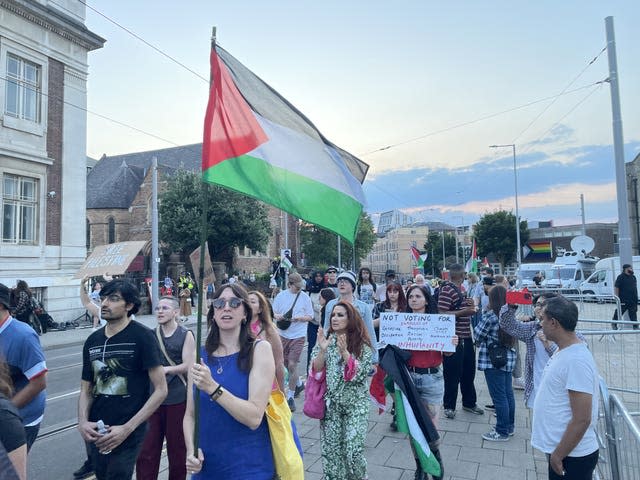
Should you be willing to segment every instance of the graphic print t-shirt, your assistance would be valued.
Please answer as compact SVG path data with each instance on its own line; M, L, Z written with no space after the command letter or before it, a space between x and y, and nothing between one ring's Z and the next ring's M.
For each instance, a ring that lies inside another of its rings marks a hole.
M149 369L161 365L161 353L154 334L151 330L135 321L131 321L125 329L110 338L106 337L104 327L93 333L86 341L83 350L83 362L82 379L92 383L94 398L89 415L89 421L95 421L102 419L106 425L122 425L135 415L148 399L150 390Z

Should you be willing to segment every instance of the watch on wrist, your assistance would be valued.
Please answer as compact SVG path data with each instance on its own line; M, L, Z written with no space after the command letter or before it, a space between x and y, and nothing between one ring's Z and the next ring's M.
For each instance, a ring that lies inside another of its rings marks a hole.
M217 401L219 398L224 392L224 390L220 384L219 384L217 388L210 394L210 397L211 401Z

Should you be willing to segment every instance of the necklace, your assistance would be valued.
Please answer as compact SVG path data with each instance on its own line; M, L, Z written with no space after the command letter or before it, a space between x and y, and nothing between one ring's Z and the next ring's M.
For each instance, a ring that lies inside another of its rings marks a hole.
M231 355L229 355L224 363L224 364L220 361L220 357L215 357L217 361L218 365L218 367L216 370L217 374L222 374L224 370L224 366L225 368L233 356Z

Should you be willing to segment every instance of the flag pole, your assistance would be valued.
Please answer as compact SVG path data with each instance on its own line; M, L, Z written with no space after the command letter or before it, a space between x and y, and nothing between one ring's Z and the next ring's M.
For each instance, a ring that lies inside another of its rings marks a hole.
M202 206L201 219L200 246L199 272L197 281L199 289L197 311L196 336L196 363L200 364L201 358L203 298L206 297L206 290L203 285L204 281L204 266L206 242L208 236L207 213L207 199L209 190L208 183L201 177L201 208ZM194 436L193 440L194 448L194 454L197 459L199 444L199 424L200 396L199 394L194 397ZM212 27L211 48L214 50L216 41L216 26ZM210 77L210 85L212 80Z

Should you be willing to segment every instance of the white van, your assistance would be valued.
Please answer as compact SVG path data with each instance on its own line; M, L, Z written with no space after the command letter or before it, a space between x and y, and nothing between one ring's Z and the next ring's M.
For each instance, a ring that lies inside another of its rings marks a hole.
M545 279L551 274L551 270L554 264L552 263L524 263L526 264L521 264L516 273L518 288L526 287L535 289L536 285L533 279L538 272L542 272Z
M566 290L570 293L578 293L583 282L595 271L598 258L589 256L581 252L569 251L560 252L551 270L551 275L546 277L543 286L549 288Z
M595 270L587 280L582 283L580 288L582 293L586 295L594 295L613 296L615 280L621 272L620 257L609 257L598 261L595 266ZM633 256L632 262L634 270L640 271L640 256ZM640 282L638 285L640 298Z

